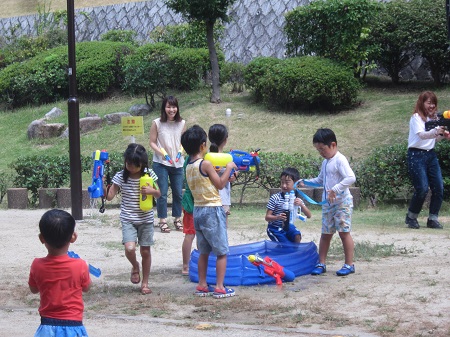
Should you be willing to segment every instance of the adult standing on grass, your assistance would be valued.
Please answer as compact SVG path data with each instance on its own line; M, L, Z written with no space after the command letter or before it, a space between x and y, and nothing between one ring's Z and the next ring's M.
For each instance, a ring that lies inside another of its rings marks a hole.
M181 153L181 136L185 129L185 120L181 118L178 101L174 96L168 96L163 99L161 107L161 114L159 118L153 120L150 131L150 146L153 151L153 169L158 177L158 182L161 192L161 196L157 201L157 212L159 220L159 226L162 233L170 233L170 229L167 223L167 199L169 183L170 182L172 193L172 215L174 218L173 223L176 230L183 231L183 225L181 220L182 208L181 204L182 196L183 181L184 177L183 172L184 157Z
M407 156L408 170L414 189L414 193L409 205L408 212L406 216L405 222L409 228L416 229L420 228L417 218L421 210L429 189L429 187L432 193L429 208L429 213L427 223L427 228L441 229L443 228L438 219L439 212L443 201L443 179L438 159L434 149L436 142L444 138L449 139L450 135L443 127L436 127L426 132L424 123L437 118L437 97L432 91L425 91L419 95L413 114L410 119Z

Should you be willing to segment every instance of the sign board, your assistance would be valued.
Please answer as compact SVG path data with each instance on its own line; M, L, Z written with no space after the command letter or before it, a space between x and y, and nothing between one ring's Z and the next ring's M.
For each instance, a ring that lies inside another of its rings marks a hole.
M140 134L144 134L144 129L143 116L129 116L127 117L122 117L121 119L122 131L122 135L125 136L132 136Z

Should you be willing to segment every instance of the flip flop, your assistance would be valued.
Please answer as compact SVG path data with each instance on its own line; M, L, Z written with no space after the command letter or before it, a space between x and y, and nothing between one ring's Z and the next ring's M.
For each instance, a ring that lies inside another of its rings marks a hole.
M135 271L134 268L132 268L130 278L131 283L136 284L140 283L140 271Z

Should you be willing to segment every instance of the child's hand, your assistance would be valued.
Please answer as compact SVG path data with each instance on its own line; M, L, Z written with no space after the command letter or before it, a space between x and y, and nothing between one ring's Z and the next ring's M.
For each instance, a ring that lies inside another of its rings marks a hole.
M336 199L336 193L332 190L328 190L327 193L327 198L330 203L333 203Z
M296 182L300 187L305 187L305 185L303 181L303 179L301 179Z
M236 172L238 168L237 168L236 164L232 161L228 163L227 163L226 167L227 169L229 168L231 169L229 170L234 169Z
M300 207L304 205L304 204L303 200L299 198L295 198L294 203L295 206L300 206Z
M147 185L142 186L141 190L141 194L143 195L147 195L154 194L152 193L156 190L151 186L149 186L151 185L147 183Z
M446 130L445 129L443 136L444 134L444 138L449 139L450 139L450 132Z

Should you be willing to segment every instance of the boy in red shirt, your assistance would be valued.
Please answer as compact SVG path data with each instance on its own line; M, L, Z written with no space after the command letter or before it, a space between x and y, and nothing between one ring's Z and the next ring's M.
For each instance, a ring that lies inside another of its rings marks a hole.
M91 283L88 264L82 259L69 257L67 253L70 243L76 242L77 236L75 229L75 219L67 212L62 210L55 209L45 212L39 223L40 234L39 238L48 250L48 256L41 258L35 258L31 266L28 284L32 293L40 293L40 304L39 311L41 318L41 324L36 332L34 337L49 336L58 336L83 337L88 336L82 322L84 306L82 292L87 292Z

